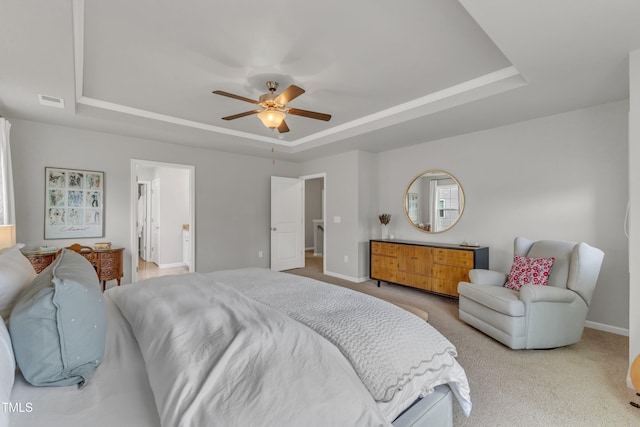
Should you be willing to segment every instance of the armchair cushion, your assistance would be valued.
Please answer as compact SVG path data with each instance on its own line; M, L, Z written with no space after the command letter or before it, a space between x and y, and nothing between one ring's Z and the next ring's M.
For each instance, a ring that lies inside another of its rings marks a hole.
M458 292L465 297L491 309L509 316L516 317L521 317L525 315L525 309L524 304L518 297L519 292L507 288L502 286L474 284L466 282L460 282L458 285Z
M503 286L507 278L507 275L501 272L494 271L490 270L478 269L473 269L469 271L469 276L471 283L478 284L486 285Z
M573 291L568 289L546 286L525 285L520 290L520 300L524 302L525 304L539 302L564 303L572 303L579 296Z
M519 290L524 285L530 284L533 285L540 285L547 286L550 272L556 258L551 257L539 258L533 258L515 255L513 262L505 287L515 290Z

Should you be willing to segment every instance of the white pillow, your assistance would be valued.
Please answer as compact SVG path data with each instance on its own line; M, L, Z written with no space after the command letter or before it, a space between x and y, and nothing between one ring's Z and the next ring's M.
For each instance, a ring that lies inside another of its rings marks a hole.
M11 402L11 393L15 378L16 365L12 345L9 334L4 321L0 321L0 402ZM0 408L0 427L4 427L9 426L9 411Z
M33 267L29 261L20 251L20 246L16 245L12 247L0 250L0 314L3 319L8 319L12 309L18 297L24 288L30 284L37 275Z

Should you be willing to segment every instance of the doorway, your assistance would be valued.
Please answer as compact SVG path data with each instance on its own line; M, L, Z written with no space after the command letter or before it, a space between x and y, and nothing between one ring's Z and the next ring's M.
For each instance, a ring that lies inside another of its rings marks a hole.
M304 217L305 267L312 265L321 268L323 275L326 269L326 216L325 212L326 202L325 188L326 176L324 173L299 177L304 181Z
M324 257L324 239L325 231L324 208L324 177L310 178L304 180L304 197L305 203L304 211L305 255L305 266L312 264L322 268Z
M195 174L194 166L132 159L131 163L132 213L131 252L132 282L151 277L195 271Z

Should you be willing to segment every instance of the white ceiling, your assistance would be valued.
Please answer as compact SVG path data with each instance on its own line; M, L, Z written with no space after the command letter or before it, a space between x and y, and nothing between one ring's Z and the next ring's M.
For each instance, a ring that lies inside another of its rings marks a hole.
M278 158L298 161L354 149L377 152L625 98L628 97L628 52L640 48L640 0L547 0L525 1L501 0L408 0L401 2L363 0L310 2L289 0L223 2L208 0L135 0L0 0L0 115L246 154L270 156L274 146ZM222 90L254 99L266 92L266 80L277 80L281 90L294 83L307 91L288 106L331 114L329 123L293 115L286 118L291 132L282 134L266 129L254 115L226 122L221 117L256 108L248 103L211 94L211 90ZM41 106L38 102L37 93L65 98L65 109Z

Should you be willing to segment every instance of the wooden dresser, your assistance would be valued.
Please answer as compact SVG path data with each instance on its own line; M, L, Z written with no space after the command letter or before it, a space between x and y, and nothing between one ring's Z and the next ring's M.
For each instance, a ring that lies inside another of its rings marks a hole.
M468 273L470 269L489 269L489 247L470 247L458 245L395 240L370 240L370 278L378 281L378 287L382 281L404 285L458 298L457 287L459 281L469 281Z
M117 280L117 285L120 286L123 275L123 256L124 248L112 248L110 249L94 249L95 257L95 266L98 277L104 288L106 287L106 282L110 280ZM30 261L37 273L39 273L55 260L55 252L23 251L24 256Z

